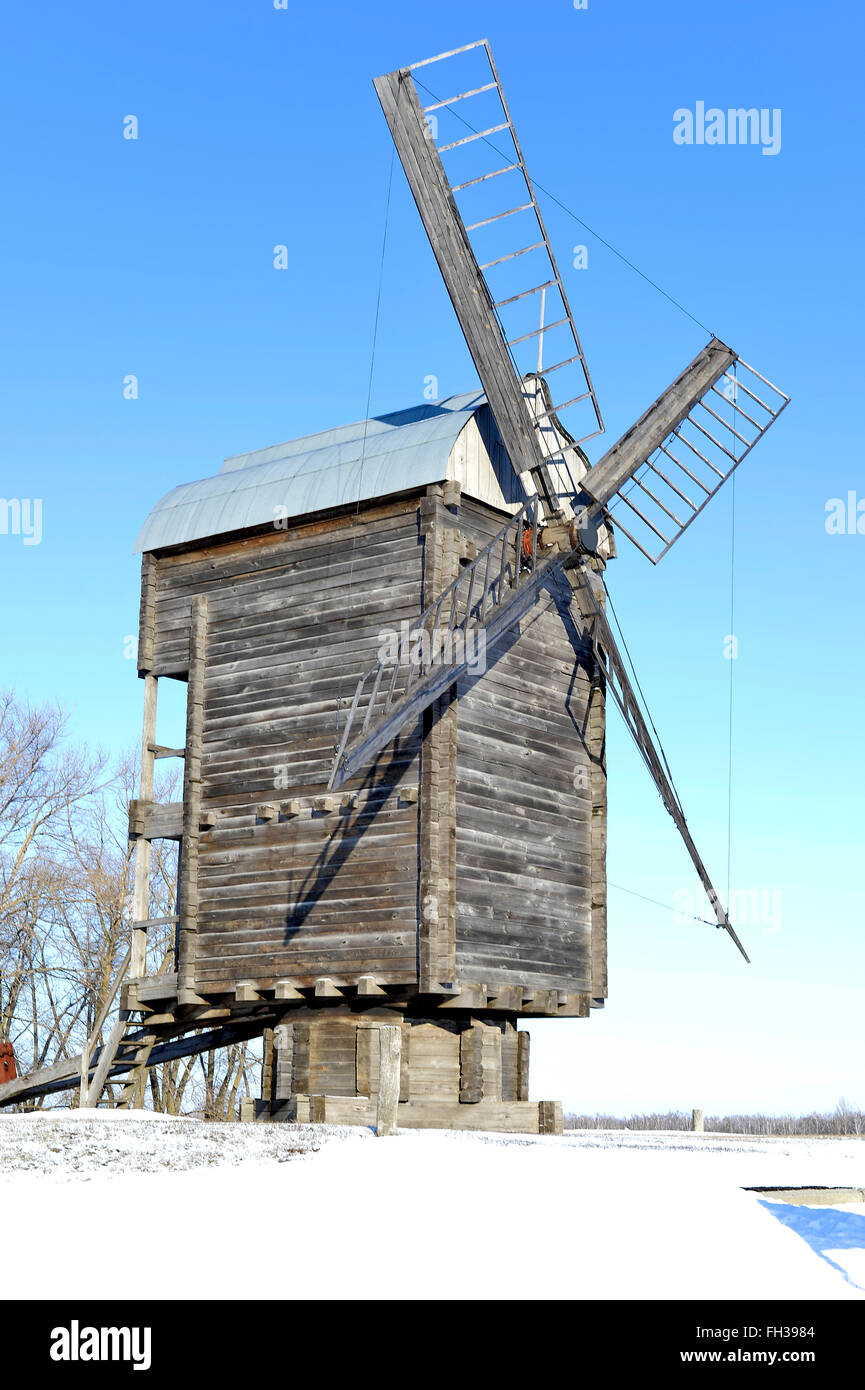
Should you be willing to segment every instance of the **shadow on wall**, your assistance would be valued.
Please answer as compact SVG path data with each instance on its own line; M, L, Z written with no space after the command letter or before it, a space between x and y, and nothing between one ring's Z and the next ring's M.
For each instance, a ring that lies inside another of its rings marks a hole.
M865 1289L865 1214L843 1211L832 1208L819 1208L760 1200L760 1204L778 1220L802 1238L811 1249L841 1274L853 1287ZM856 1251L854 1259L845 1258L847 1252ZM855 1269L856 1279L848 1271L848 1265Z

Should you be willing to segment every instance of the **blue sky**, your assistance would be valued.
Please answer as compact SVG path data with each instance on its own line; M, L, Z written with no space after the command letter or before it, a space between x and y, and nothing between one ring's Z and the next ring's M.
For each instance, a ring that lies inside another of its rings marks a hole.
M859 416L862 372L860 12L850 4L637 2L469 3L333 5L94 3L81 7L10 4L4 22L3 392L2 497L43 499L42 543L0 534L0 681L72 709L74 735L120 752L139 728L140 686L123 646L137 626L138 563L131 550L145 513L171 485L213 473L225 456L359 418L365 413L391 144L370 80L374 75L486 35L490 39L529 167L537 180L793 398L792 406L736 475L733 886L781 903L781 920L744 926L752 967L717 933L611 888L610 1003L589 1022L534 1025L534 1092L586 1110L704 1106L707 1111L831 1108L841 1094L865 1107L862 1056L863 978L861 640L865 535L827 535L826 502L865 488ZM623 543L609 585L699 847L722 888L726 873L731 496L727 487L656 570ZM555 206L541 200L613 441L698 350L708 335ZM432 373L443 396L471 388L477 380L400 169L393 181L371 402L373 414L417 403ZM624 730L610 718L610 880L666 904L694 882L688 859ZM697 105L781 110L781 147L675 145L673 111ZM571 247L588 245L588 269L571 270ZM273 245L288 246L288 270L273 270ZM139 139L123 139L123 117L138 116ZM138 400L122 397L127 374L139 378Z

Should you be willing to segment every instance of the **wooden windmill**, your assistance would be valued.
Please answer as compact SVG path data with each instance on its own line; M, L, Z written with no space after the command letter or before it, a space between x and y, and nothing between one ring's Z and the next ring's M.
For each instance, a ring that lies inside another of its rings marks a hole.
M131 979L124 987L118 1051L104 1050L92 1085L165 1059L267 1032L261 1117L368 1124L376 1111L379 1027L398 1024L402 1032L400 1124L551 1131L561 1127L560 1106L528 1101L528 1035L516 1025L525 1016L584 1017L606 997L605 703L612 696L682 837L721 927L745 954L695 847L663 755L655 746L605 614L604 570L620 533L654 563L668 551L785 407L788 398L715 337L594 466L580 446L604 428L586 360L488 45L483 41L377 79L374 86L484 391L229 459L214 478L176 488L155 508L144 529L139 669L146 686L141 792L129 815L137 850ZM149 843L162 836L182 843L175 971L147 973ZM189 683L185 748L165 748L156 741L156 685L167 677ZM184 758L183 802L153 803L154 760L165 755ZM445 74L465 61L487 65L464 85Z

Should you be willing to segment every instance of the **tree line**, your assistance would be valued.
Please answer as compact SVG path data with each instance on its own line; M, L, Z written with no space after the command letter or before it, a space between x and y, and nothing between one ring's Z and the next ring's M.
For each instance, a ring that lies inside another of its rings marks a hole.
M13 1043L19 1074L28 1074L61 1059L78 1056L95 1023L130 944L132 894L132 847L128 839L128 803L135 793L138 756L134 752L115 762L70 740L68 716L57 703L36 706L10 689L0 691L0 1041ZM253 1043L151 1067L144 1104L170 1114L195 1113L212 1120L234 1119L240 1098L250 1094L258 1063ZM173 916L177 889L177 844L154 840L150 881L150 918ZM147 974L174 970L174 927L168 923L149 930ZM179 774L164 775L154 795L159 802L180 799ZM23 1103L21 1110L71 1104L68 1092ZM114 1104L122 1083L108 1083L102 1103ZM110 1013L103 1030L106 1037L114 1019Z
M842 1097L832 1112L791 1115L740 1114L704 1117L704 1132L755 1136L857 1136L865 1134L865 1114ZM668 1112L624 1117L600 1114L590 1115L566 1114L563 1127L572 1130L691 1131L692 1115L684 1112Z

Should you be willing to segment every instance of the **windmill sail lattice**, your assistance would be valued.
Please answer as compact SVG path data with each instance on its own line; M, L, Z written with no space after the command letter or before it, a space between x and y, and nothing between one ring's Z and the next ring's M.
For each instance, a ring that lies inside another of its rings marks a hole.
M582 487L597 503L606 505L619 528L651 562L657 563L723 485L788 404L788 397L715 337L583 479Z
M482 41L376 79L375 86L419 211L512 464L519 474L531 469L551 510L558 510L555 482L547 469L554 457L544 423L555 412L576 444L603 432L603 421L579 336L488 44ZM471 57L485 66L452 94L422 103L413 74L424 87L433 64L436 84L452 81L451 70ZM532 421L523 398L523 377L540 372L554 380L549 408Z

